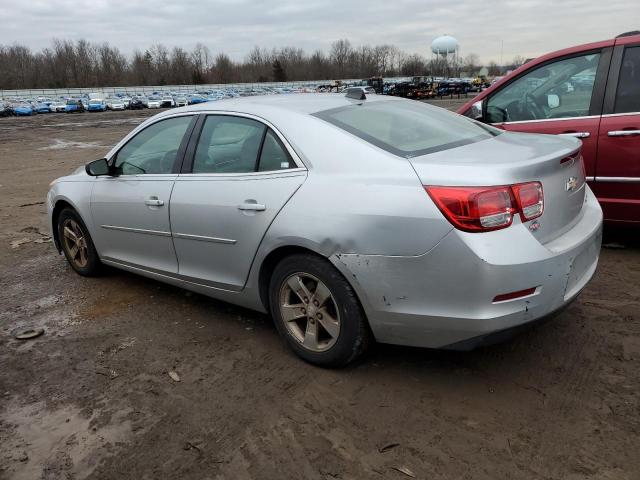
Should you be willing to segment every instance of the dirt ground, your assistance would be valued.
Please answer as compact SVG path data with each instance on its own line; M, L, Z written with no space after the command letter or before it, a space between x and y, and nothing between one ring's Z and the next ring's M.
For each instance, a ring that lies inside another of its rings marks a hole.
M44 201L49 181L102 154L150 112L108 113L75 115L56 114L0 119L0 479L379 479L640 479L640 244L638 231L607 231L597 276L576 302L558 317L502 345L465 353L424 350L378 345L362 363L342 370L324 370L305 364L287 351L268 317L124 272L112 271L97 280L76 276L48 240ZM16 341L10 332L23 325L43 326L45 334L34 340ZM168 372L178 373L178 383Z

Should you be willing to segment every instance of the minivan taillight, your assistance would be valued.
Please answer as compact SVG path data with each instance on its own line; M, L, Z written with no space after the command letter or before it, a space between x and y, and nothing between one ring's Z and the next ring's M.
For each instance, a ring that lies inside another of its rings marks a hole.
M486 232L509 227L512 223L514 214L519 213L523 222L539 217L542 213L544 208L542 185L538 181L520 184L503 186L473 187L425 186L426 191L446 218L458 229L469 232Z

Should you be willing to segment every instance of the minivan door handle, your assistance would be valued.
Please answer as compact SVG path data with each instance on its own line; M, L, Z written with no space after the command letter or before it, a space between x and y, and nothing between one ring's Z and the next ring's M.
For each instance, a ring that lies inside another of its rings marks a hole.
M635 136L640 135L640 130L636 130L630 129L628 130L623 130L609 131L608 134L609 138L610 137Z
M263 204L259 204L254 200L246 200L243 204L239 205L238 204L238 209L244 211L265 211L267 207Z
M562 136L569 136L577 138L589 138L590 136L590 132L580 132L569 131L559 134Z
M157 198L159 197L156 196L150 196L145 200L145 204L148 206L155 206L159 207L164 205L164 201Z

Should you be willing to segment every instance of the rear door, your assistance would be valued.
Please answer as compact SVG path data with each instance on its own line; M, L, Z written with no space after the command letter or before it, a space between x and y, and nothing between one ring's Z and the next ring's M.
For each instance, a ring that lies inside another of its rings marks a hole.
M595 191L603 208L607 220L630 222L640 222L640 41L638 36L632 39L626 38L618 39L613 55L599 137Z
M582 151L588 178L592 182L596 172L598 135L604 94L611 57L612 47L607 47L553 59L527 71L490 96L484 104L484 120L498 127L511 131L567 135L582 139Z
M202 117L199 138L196 134L189 146L182 173L176 181L171 199L170 211L173 240L178 258L180 276L186 280L229 290L239 290L243 288L257 249L273 219L306 178L306 171L284 139L269 126L257 119L249 116L217 114Z

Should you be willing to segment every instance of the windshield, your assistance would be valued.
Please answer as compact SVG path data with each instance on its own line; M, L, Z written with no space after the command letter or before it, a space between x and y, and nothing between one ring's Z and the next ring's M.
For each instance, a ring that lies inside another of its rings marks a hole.
M399 156L409 158L473 143L490 138L499 134L500 130L483 125L439 108L430 107L418 102L406 101L386 101L382 102L356 104L319 112L314 115L374 145Z

